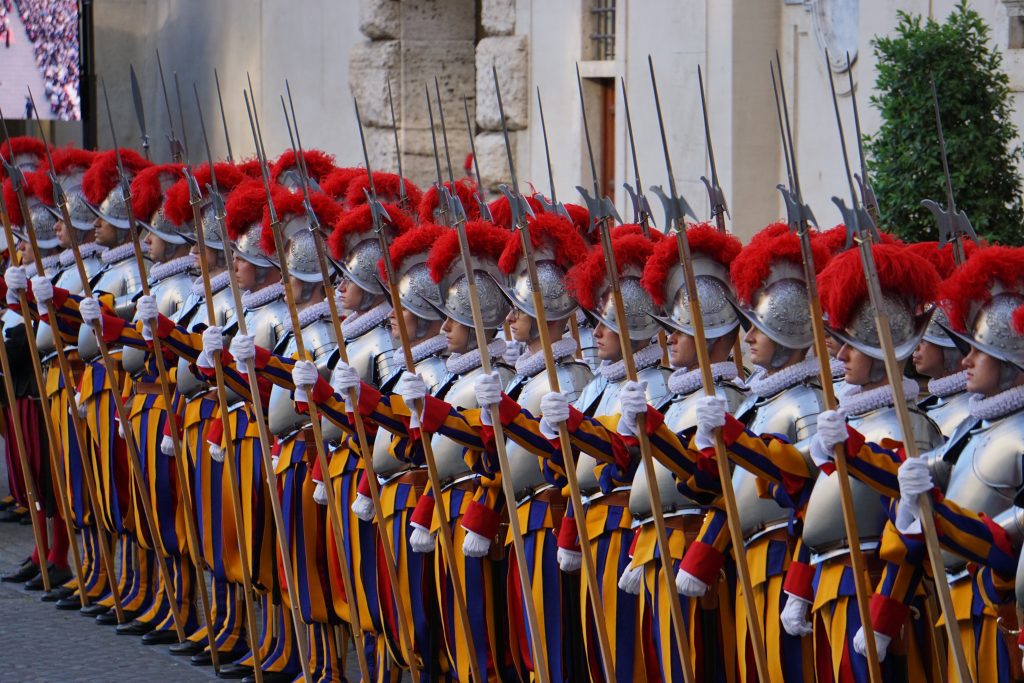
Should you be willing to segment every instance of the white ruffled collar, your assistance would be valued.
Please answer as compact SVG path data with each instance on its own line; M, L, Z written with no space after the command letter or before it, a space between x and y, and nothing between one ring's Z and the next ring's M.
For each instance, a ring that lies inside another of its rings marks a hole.
M343 340L351 340L357 338L386 322L391 312L390 302L385 301L363 312L347 317L341 324Z
M525 377L533 377L545 369L545 354L541 352L533 352L527 351L518 358L515 364L515 370L518 375ZM552 355L556 361L574 355L578 349L578 343L570 336L559 339L551 344Z
M106 247L101 246L92 241L79 245L79 250L80 256L84 259L97 255L101 255L106 251ZM59 255L59 262L62 267L70 267L76 263L75 255L73 249L69 248L62 251Z
M769 397L813 378L820 378L820 363L816 356L811 355L799 362L770 374L765 368L760 367L745 381L752 394L762 397Z
M447 339L445 334L441 333L425 340L412 346L413 363L415 364L429 357L439 355L446 351L447 347ZM393 358L404 367L405 357L403 348L395 348Z
M969 408L971 416L983 420L993 420L1021 410L1024 406L1024 386L1016 386L990 397L986 397L981 394L973 394L969 400Z
M965 391L967 383L966 371L960 371L946 376L930 380L927 385L928 391L931 395L942 398Z
M843 362L836 358L830 356L829 362L831 374L834 379L842 379L845 374L845 366Z
M113 248L108 249L101 254L101 259L104 264L114 264L128 259L134 257L135 253L135 248L133 242L129 242ZM148 250L144 242L141 246L143 255L147 254Z
M190 271L194 267L195 263L193 256L191 254L179 257L167 262L155 264L149 269L149 278L151 283L156 283L178 274Z
M243 307L248 310L259 308L277 300L283 297L285 292L282 282L276 282L254 291L248 291L243 294L242 300Z
M660 344L655 342L634 353L634 360L637 372L658 365L664 356ZM598 367L598 371L604 379L610 382L616 382L626 378L625 360L621 359L615 362L605 361Z
M702 374L699 368L692 370L681 368L674 371L670 376L667 383L670 391L676 395L685 396L690 394L702 387ZM730 361L712 363L711 369L714 381L720 381L731 382L737 378L737 372L735 363Z
M859 385L851 385L841 398L839 408L839 412L847 417L858 416L881 408L894 406L892 385L887 384L865 392ZM902 379L904 394L907 401L915 401L920 391L918 383L904 376Z
M52 271L55 270L59 263L59 253L58 255L54 255L43 257L42 261L44 274L47 274ZM25 265L25 272L27 277L31 278L37 274L37 267L35 262Z
M211 285L212 294L215 294L227 287L230 281L230 275L226 270L212 277L210 281ZM191 290L194 297L205 297L205 290L203 278L201 276L192 283Z
M328 302L325 298L323 301L311 305L299 311L298 318L301 329L318 320L330 318L330 310ZM286 332L293 332L292 321L290 317L283 321L283 327Z
M446 362L446 367L447 371L457 375L463 375L480 367L482 363L479 348L460 354L452 354ZM488 347L488 352L492 361L497 358L501 358L506 348L506 342L502 337L491 342Z

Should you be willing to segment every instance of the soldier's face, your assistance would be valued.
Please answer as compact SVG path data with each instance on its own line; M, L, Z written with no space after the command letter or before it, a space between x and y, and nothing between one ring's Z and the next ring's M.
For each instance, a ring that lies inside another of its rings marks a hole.
M22 266L32 263L34 263L34 254L30 247L29 243L25 241L18 241L17 245L17 249L19 256L19 261Z
M825 340L827 350L830 357L834 358L837 356L840 346L839 342L835 338L830 335L826 335Z
M748 348L748 352L751 362L761 367L770 368L772 359L775 353L776 347L775 343L771 339L755 326L751 326L744 336L744 341Z
M945 376L947 372L945 365L945 357L943 348L926 340L922 340L915 349L912 356L912 360L915 370L920 374L929 378L937 378Z
M63 220L58 220L55 226L56 234L59 246L63 249L71 248L70 231L66 226Z
M410 338L416 338L417 322L416 316L406 309L402 308L402 317L406 331L410 336ZM398 322L398 317L395 310L391 309L388 317L389 321L389 327L393 340L398 344L401 340Z
M670 364L674 368L694 368L697 364L697 359L696 348L693 337L678 331L676 331L668 336L668 348Z
M252 291L256 290L258 273L257 267L238 255L233 256L233 268L235 277L240 289L244 291Z
M97 218L94 223L95 242L100 246L111 247L117 246L119 243L118 229L103 219Z
M450 318L447 318L442 326L442 331L446 337L448 353L464 353L469 350L470 338L471 333L470 328L457 322Z
M343 279L338 289L342 306L345 309L351 311L359 310L363 301L363 297L367 295L357 284L347 279Z
M152 232L147 232L144 242L146 244L149 257L154 263L161 263L165 261L170 250L168 243Z
M844 363L844 379L849 384L857 386L864 386L871 383L871 373L874 360L869 356L848 345L843 344L836 357Z
M614 362L622 359L622 350L618 334L602 323L599 323L594 330L594 337L597 353L599 359Z
M968 392L992 396L1001 391L1000 383L1001 367L1002 362L992 356L973 348L963 361L967 379L967 384L966 388Z
M534 323L533 319L525 313L513 307L510 311L506 319L509 325L513 340L517 342L530 343Z

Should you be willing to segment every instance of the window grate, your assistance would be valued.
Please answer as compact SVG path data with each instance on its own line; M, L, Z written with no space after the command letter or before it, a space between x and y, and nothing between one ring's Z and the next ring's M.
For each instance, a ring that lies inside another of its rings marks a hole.
M598 61L615 60L615 46L616 0L592 0L591 13L593 30L590 35L593 58Z

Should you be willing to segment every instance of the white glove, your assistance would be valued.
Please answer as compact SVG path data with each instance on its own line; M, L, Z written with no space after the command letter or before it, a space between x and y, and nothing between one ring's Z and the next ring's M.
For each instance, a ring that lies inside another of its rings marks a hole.
M813 627L807 618L807 612L811 604L810 602L788 593L788 598L787 602L781 613L780 618L784 629L790 636L797 637L801 637L809 635L813 632Z
M568 396L560 392L549 392L542 397L540 405L541 415L539 430L544 436L550 440L558 438L558 425L567 421L570 413Z
M8 306L19 304L18 295L27 289L27 276L24 268L19 266L15 266L7 269L4 275L4 279L8 289L6 300Z
M681 568L677 571L676 580L676 587L678 592L688 597L701 597L705 595L709 587L705 582Z
M637 432L637 416L646 413L647 408L646 389L647 383L628 381L623 386L620 392L619 399L621 411L621 415L618 426L618 433L633 437Z
M356 497L351 506L353 512L361 521L368 522L374 518L374 510L371 498L357 492Z
M897 506L896 527L901 533L921 533L920 517L921 513L918 498L921 494L926 493L933 488L933 482L927 462L921 458L909 458L900 465L898 472L898 478L900 489L900 499Z
M141 295L136 302L136 317L143 322L151 322L157 319L159 313L155 297L151 295Z
M875 636L876 650L879 662L884 661L887 655L887 649L893 639L891 637L876 631ZM863 656L867 655L866 639L863 626L858 629L855 635L853 643L855 651Z
M395 387L395 392L402 398L404 403L410 408L410 426L415 429L420 427L421 412L423 408L421 403L419 411L413 407L423 400L428 392L425 382L419 375L404 370Z
M307 388L312 387L316 382L319 375L316 365L311 361L300 361L295 362L292 372L292 378L295 385L294 398L295 402L308 402Z
M727 405L725 400L717 396L705 396L697 400L696 412L697 428L694 444L698 448L703 450L714 446L714 431L724 426L726 419Z
M409 540L411 549L415 552L422 553L428 553L433 552L435 545L434 537L427 528L414 522L409 522L412 529Z
M491 414L491 408L498 405L501 400L502 387L498 372L493 370L489 375L481 375L477 380L474 386L474 390L477 401L481 409L480 415L482 424L488 426L492 426Z
M817 430L811 442L810 453L812 459L819 467L832 461L835 446L845 442L848 436L845 419L837 410L824 410L817 417Z
M44 306L52 300L54 291L52 282L46 276L36 276L31 279L32 288L35 298L40 306Z
M87 407L83 404L83 400L81 392L76 392L75 399L75 405L77 405L79 417L84 419L87 414Z
M469 529L465 529L466 533L462 548L465 555L469 557L483 557L489 552L492 540Z
M253 335L244 335L239 333L234 336L231 341L229 347L229 351L235 360L237 369L244 374L248 373L249 369L249 362L255 358L255 344Z
M173 440L171 436L165 434L162 438L160 448L162 453L166 456L172 457L175 455L174 448Z
M633 595L639 595L641 591L642 583L644 576L644 567L627 566L620 576L618 583L619 589L628 594Z
M95 298L89 297L84 297L79 303L79 311L85 323L90 326L102 319L102 310L99 302Z
M224 345L222 328L218 326L210 326L202 333L203 345L203 349L197 360L197 366L204 368L210 368L214 367L214 359L222 352Z
M506 340L506 348L502 355L502 359L504 363L510 366L514 366L517 361L521 356L523 352L523 345L518 342Z
M328 499L326 487L323 482L317 482L312 496L315 503L322 506L326 506L328 503Z
M331 382L332 388L343 395L348 393L350 389L355 389L358 393L361 383L361 379L357 371L349 365L342 361L338 361L332 373Z
M556 556L561 571L568 573L579 571L582 565L582 552L575 550L563 548L558 548Z
M225 458L225 449L219 445L210 443L209 446L209 452L211 459L219 463L223 462Z

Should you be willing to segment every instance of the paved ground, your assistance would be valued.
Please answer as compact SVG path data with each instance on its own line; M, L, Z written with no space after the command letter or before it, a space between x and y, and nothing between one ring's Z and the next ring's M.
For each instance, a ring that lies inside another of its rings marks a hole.
M0 683L115 681L172 681L184 683L219 680L211 667L196 668L190 665L187 658L174 657L167 652L166 646L143 646L137 637L117 636L112 626L101 626L75 612L58 611L50 604L39 602L39 593L28 593L19 585L1 583L0 588ZM32 527L0 522L0 574L12 573L33 549ZM0 498L8 494L6 466L0 445ZM360 678L352 655L348 680L357 682Z
M37 103L45 96L44 80L36 64L32 44L17 13L12 11L10 16L13 36L11 47L7 48L4 43L0 43L0 106L7 118L19 119L25 117L27 86L31 87ZM45 108L40 104L40 112Z

